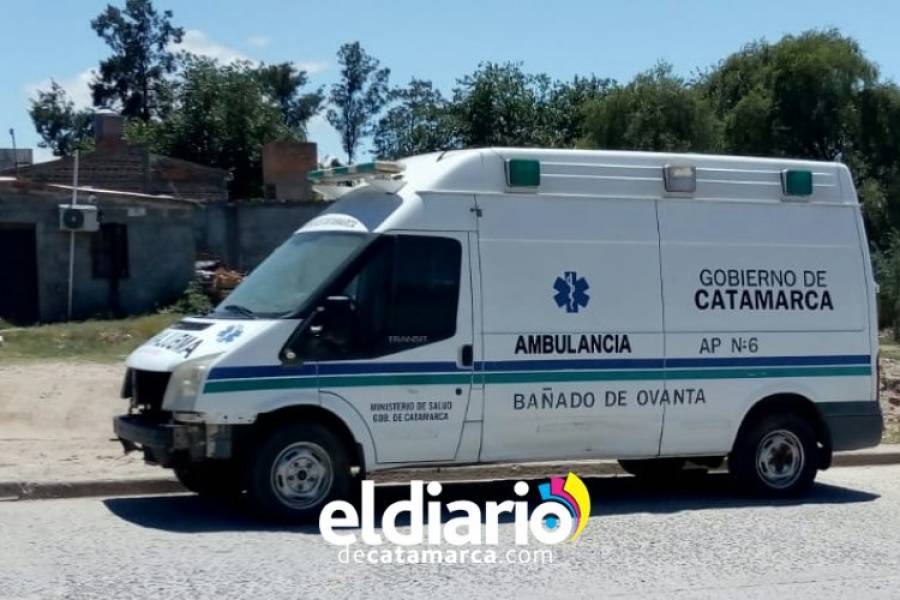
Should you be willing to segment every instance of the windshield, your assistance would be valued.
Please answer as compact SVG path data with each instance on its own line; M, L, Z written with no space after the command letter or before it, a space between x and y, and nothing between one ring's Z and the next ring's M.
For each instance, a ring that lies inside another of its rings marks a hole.
M275 318L291 314L302 308L316 290L324 284L337 269L369 241L370 236L357 233L331 232L296 233L278 248L255 269L246 278L214 311L217 316Z

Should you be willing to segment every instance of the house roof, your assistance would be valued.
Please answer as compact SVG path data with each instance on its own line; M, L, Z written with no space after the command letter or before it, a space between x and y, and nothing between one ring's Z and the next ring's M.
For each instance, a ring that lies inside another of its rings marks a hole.
M152 153L145 147L123 143L112 146L104 146L80 156L79 167L79 189L91 188L98 193L112 192L142 195L146 197L159 197L204 202L227 200L227 179L228 173L224 170ZM39 184L66 186L72 184L74 161L72 157L63 157L56 160L19 167L18 171L11 169L0 171L0 176L11 176L15 174L19 181L29 181Z
M90 186L78 186L78 191L82 200L86 200L88 195L103 196L111 199L132 200L143 202L151 202L174 203L193 206L204 204L203 201L164 194L153 194L101 188ZM36 182L9 176L0 176L0 189L7 188L29 192L66 192L71 193L73 189L72 185Z

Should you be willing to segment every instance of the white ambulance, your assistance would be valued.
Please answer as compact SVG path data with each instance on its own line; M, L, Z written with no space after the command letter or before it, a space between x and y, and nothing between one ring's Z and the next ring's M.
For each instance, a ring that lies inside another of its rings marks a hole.
M149 462L173 468L187 487L202 493L245 493L264 514L287 519L309 519L330 499L348 496L364 474L397 467L563 459L614 458L637 477L670 477L688 463L715 467L727 456L729 469L749 490L781 496L803 493L834 452L877 445L883 429L878 402L876 293L860 211L850 174L843 164L705 155L493 148L456 151L312 172L311 181L347 193L278 248L210 315L182 319L130 355L123 396L131 399L129 414L115 419L115 431L127 449L141 449Z

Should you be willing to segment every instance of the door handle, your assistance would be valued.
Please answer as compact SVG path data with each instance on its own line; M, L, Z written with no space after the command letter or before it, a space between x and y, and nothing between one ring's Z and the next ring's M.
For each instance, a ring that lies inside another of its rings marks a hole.
M463 367L473 367L473 348L472 344L465 344L460 348L459 355L459 365Z

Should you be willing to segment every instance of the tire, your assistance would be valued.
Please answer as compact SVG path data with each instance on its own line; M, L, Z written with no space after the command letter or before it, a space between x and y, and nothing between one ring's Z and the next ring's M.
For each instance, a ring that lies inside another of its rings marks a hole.
M242 487L242 477L239 468L233 463L226 461L210 461L174 468L175 474L180 483L190 491L202 496L213 497L229 497L241 495Z
M741 487L752 494L776 498L796 497L807 493L813 484L817 471L818 448L813 428L803 417L790 413L782 413L763 417L743 428L729 457L729 471Z
M656 481L670 479L681 472L686 462L686 459L676 458L658 458L656 459L626 460L619 460L618 462L622 469L638 478L649 481Z
M248 497L256 510L263 518L290 523L305 523L315 521L322 507L334 499L349 499L353 481L348 454L340 440L326 427L316 424L288 424L270 431L260 442L255 454L248 462L247 483Z

